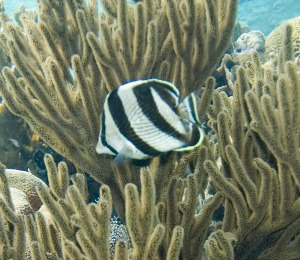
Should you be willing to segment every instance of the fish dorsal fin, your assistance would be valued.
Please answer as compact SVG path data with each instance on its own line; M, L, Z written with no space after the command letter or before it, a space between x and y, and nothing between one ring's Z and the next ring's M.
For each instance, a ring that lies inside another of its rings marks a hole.
M189 96L185 97L179 105L177 109L177 113L184 119L188 121L193 123L200 124L197 107L197 99L195 94L193 93L192 92Z
M139 89L144 88L153 88L161 97L164 101L165 103L169 104L170 107L177 107L179 103L179 91L175 85L170 82L158 79L147 79L145 80L139 80L128 83L124 85L120 89L120 91L127 91L131 90L140 92L139 91Z
M152 87L157 88L155 87L162 88L162 87L164 88L171 93L177 98L179 99L179 91L175 85L168 81L157 79L146 79L148 80L144 80L143 83L152 85Z

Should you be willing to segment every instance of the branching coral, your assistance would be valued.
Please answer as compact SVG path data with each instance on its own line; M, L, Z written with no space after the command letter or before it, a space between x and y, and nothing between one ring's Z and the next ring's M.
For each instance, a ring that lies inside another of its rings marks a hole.
M101 62L98 66L103 76L107 87L110 91L122 83L137 78L159 77L170 80L176 84L184 95L193 90L199 90L227 48L235 21L236 1L145 1L137 4L134 10L125 4L125 0L120 1L102 1L109 13L102 15L100 22L100 31L103 41L103 46L98 45L95 35L88 33L87 38L97 60ZM114 21L114 30L109 29Z
M125 82L141 78L156 77L167 79L177 84L183 96L194 90L200 91L210 72L217 64L228 44L234 26L237 4L237 0L209 1L205 0L199 1L192 0L176 1L144 1L133 7L127 4L125 0L111 1L102 1L107 10L98 19L97 2L92 0L88 5L85 1L54 1L44 0L39 2L39 18L38 23L26 14L20 16L22 27L6 21L0 40L15 65L15 70L5 66L0 79L0 90L7 106L15 114L23 118L40 137L51 147L63 156L75 163L80 170L87 172L100 182L108 184L111 188L113 197L120 214L124 218L124 204L122 190L124 183L118 185L112 175L112 171L109 160L103 156L97 155L95 151L100 122L99 118L106 92L110 91ZM212 84L208 84L211 95ZM206 106L210 100L206 100Z
M260 65L257 52L252 55L252 61L248 63L246 68L241 66L237 69L237 80L233 86L233 95L230 99L225 93L216 91L214 99L214 105L210 111L210 122L218 136L218 148L220 152L222 163L219 169L214 161L208 160L204 162L205 168L210 175L215 186L224 193L225 197L224 205L225 211L220 233L211 236L207 245L207 254L215 260L220 252L214 252L211 247L227 248L232 237L228 236L227 243L223 232L229 232L235 235L237 240L234 244L235 257L239 259L290 259L299 258L299 238L300 230L298 225L300 217L300 213L299 152L299 118L300 114L299 105L299 95L300 85L299 70L293 61L291 33L291 29L288 25L285 31L284 41L285 45L278 58L277 70L264 70ZM232 248L228 253L227 258L232 254Z
M9 190L8 182L5 173L5 166L1 164L0 167L0 189L1 193L0 198L0 210L1 214L0 219L0 259L17 259L19 260L24 259L25 249L25 233L21 215L15 213L14 208Z
M100 202L86 204L87 193L84 175L78 173L72 180L73 185L69 185L67 165L62 161L57 168L51 155L46 155L45 160L50 180L50 189L44 186L38 187L38 192L47 210L40 211L24 217L25 229L18 230L23 218L15 213L9 197L8 186L4 173L4 167L2 167L2 178L1 188L4 199L1 203L1 212L5 221L9 221L9 225L19 232L15 234L8 230L2 230L2 238L13 235L10 240L14 241L11 250L19 246L23 248L18 252L21 260L27 244L27 250L34 259L92 259L110 259L111 253L109 247L110 227L109 223L112 209L112 203L110 190L108 186L104 185L100 188ZM207 184L207 174L200 175L198 170L189 176L188 180L172 178L167 192L171 193L157 204L153 174L148 167L141 172L141 191L139 192L137 186L131 183L126 185L125 189L126 209L126 224L130 240L130 244L118 240L114 250L115 259L199 259L203 253L202 249L214 210L220 205L222 196L218 193L204 205L201 212L195 216L198 195L202 193ZM207 149L203 148L202 155L206 155ZM13 254L14 250L2 253ZM185 158L184 163L188 163L189 159ZM9 242L5 241L1 245L5 245Z
M299 137L300 107L299 102L300 88L299 69L294 61L291 26L286 27L281 51L271 67L262 67L257 53L250 54L251 60L240 65L236 72L236 78L230 77L227 88L231 88L232 96L228 96L222 88L214 90L215 80L208 75L218 62L229 40L235 16L236 1L176 0L154 1L146 0L134 6L127 5L125 0L102 1L106 10L98 19L96 1L47 1L40 1L38 23L24 14L20 16L21 27L5 20L0 40L15 65L15 69L4 67L0 80L0 89L7 106L17 115L22 117L50 146L75 163L80 171L85 171L102 183L99 203L86 204L87 192L84 176L78 173L69 185L68 169L63 162L56 167L49 154L45 159L50 180L50 188L38 188L39 195L50 214L50 222L40 213L25 217L26 241L32 256L38 259L109 259L109 222L113 204L117 208L127 227L131 241L130 246L123 241L116 241L115 259L201 259L204 255L208 259L290 259L299 258L300 180ZM158 77L173 81L180 89L183 96L197 89L201 94L199 109L203 118L208 114L208 122L217 138L208 135L201 147L191 153L169 154L152 160L148 167L142 168L130 165L111 167L109 157L96 155L95 150L99 128L99 117L106 93L127 81L149 77ZM21 217L14 212L5 178L1 178L1 253L5 259L23 257L25 245L25 235ZM198 212L199 200L211 182L216 191ZM213 214L221 205L224 209L224 216L221 222L212 225Z

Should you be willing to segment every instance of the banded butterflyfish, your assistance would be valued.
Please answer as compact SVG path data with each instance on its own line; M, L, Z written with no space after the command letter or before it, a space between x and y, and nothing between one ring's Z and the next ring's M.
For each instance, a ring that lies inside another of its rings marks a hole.
M101 120L100 132L96 150L98 154L102 154L121 155L122 157L139 160L157 156L170 151L182 151L191 150L200 145L204 137L204 132L200 127L197 109L196 97L193 93L186 97L183 101L179 103L179 91L173 83L157 79L149 79L147 80L139 80L124 84L107 95L104 105Z

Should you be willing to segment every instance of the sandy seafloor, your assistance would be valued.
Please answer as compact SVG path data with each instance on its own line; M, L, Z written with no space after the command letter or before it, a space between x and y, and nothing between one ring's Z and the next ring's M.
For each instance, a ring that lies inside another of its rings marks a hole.
M300 0L240 0L239 7L238 16L238 20L243 23L248 25L250 28L250 30L261 30L267 36L272 30L283 22L289 19L300 15ZM6 12L13 18L13 12L18 9L21 4L25 5L27 9L37 9L37 0L5 0L4 3Z

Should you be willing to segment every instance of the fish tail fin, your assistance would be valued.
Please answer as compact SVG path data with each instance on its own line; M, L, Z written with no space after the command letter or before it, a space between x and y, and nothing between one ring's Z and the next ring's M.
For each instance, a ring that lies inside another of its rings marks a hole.
M177 110L180 116L186 120L193 123L200 124L200 122L197 107L197 98L195 94L193 93L191 93L191 94L185 97L179 105Z

